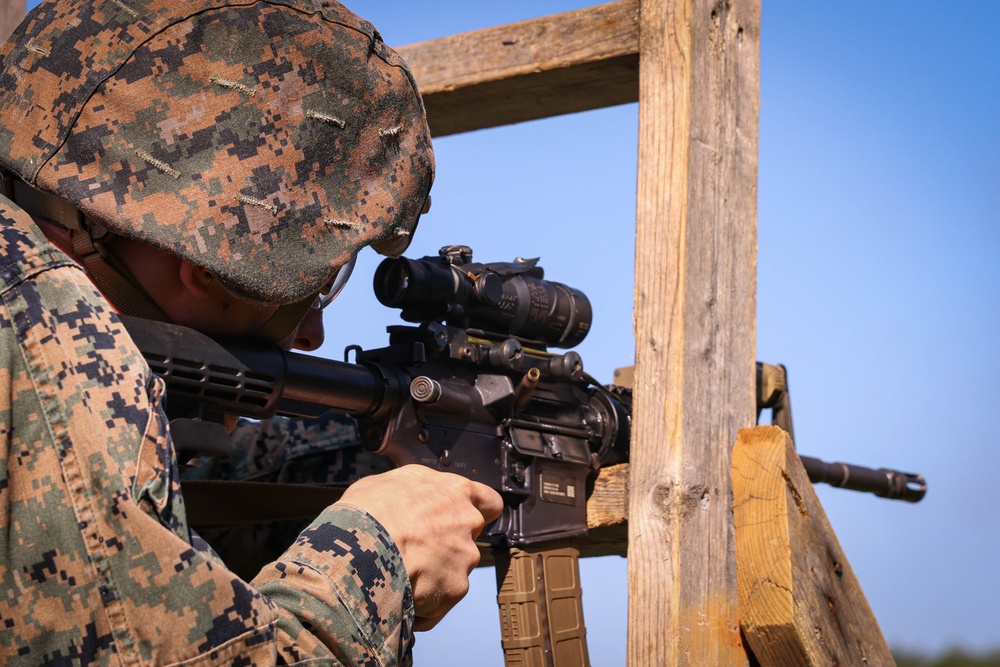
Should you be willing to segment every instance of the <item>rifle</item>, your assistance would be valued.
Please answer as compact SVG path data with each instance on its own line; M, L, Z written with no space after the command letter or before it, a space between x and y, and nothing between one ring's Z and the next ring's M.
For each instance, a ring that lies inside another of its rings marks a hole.
M915 503L920 501L926 493L926 481L922 475L885 468L874 469L852 464L837 462L828 463L813 457L799 455L811 483L824 483L849 490L869 492L881 497ZM763 410L770 408L772 412L772 423L786 431L795 443L793 427L787 368L783 365L771 365L757 362L757 418L759 422Z
M628 461L632 390L618 386L604 387L585 372L579 353L554 353L551 348L571 349L586 337L593 316L588 298L577 289L546 280L537 259L477 265L467 246L447 246L435 257L386 259L377 269L374 282L376 296L383 305L401 309L401 317L414 326L389 326L389 346L373 350L349 347L342 362L284 351L273 345L247 340L215 340L184 327L124 317L125 325L155 373L165 379L172 434L180 449L193 442L214 451L228 450L222 419L232 414L262 419L276 414L312 418L330 410L357 418L364 446L398 465L416 463L463 475L498 490L506 502L502 516L486 528L482 538L493 547L506 665L589 666L582 610L576 539L586 534L586 488L601 466Z

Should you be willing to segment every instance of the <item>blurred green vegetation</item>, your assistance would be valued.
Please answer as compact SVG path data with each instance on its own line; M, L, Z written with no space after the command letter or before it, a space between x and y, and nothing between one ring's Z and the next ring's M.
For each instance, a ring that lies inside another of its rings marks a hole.
M1000 648L986 653L971 653L960 648L956 648L936 656L930 657L920 653L899 649L891 651L898 667L1000 667Z

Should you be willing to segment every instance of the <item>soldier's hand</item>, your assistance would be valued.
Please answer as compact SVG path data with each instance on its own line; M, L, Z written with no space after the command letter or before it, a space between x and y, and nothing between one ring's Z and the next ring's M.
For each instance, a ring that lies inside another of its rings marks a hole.
M397 544L409 575L413 593L416 618L414 629L418 631L430 630L467 592L469 587L468 575L481 559L474 541L487 523L499 517L503 507L501 496L488 487L455 474L438 472L424 466L409 465L379 475L363 478L349 487L342 499L367 511L381 523Z

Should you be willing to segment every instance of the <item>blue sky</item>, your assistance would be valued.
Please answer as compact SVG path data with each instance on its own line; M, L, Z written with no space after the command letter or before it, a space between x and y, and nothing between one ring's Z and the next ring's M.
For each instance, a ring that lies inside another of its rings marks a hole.
M999 24L1000 4L988 2L810 2L763 0L759 166L758 359L789 366L798 449L819 458L922 472L931 489L922 503L911 505L820 486L820 496L889 644L935 652L960 643L975 649L1000 646L1000 575L993 563L1000 544L990 472L1000 469L996 416L1000 414L1000 355L995 344L1000 318L1000 148L1000 74L991 27ZM614 367L631 364L637 106L628 106L440 139L436 144L439 163L433 214L422 223L414 252L431 253L444 243L462 242L476 247L480 261L540 255L548 276L583 289L595 303L595 328L579 349L592 375L610 380ZM377 25L391 45L407 43L586 6L588 2L451 3L371 1L355 8ZM465 647L488 664L503 664L488 642L498 634L491 572L478 573L472 593L438 629L418 639L417 662L458 666ZM626 562L610 557L583 563L584 600L593 664L625 664ZM361 280L340 307L352 314L371 298ZM337 329L335 350L357 336L357 317ZM377 345L384 336L379 328L364 344Z
M976 649L1000 646L1000 567L995 473L999 471L1000 279L1000 77L994 32L1000 21L1000 3L978 0L947 3L912 0L817 2L763 0L759 174L758 359L789 367L798 448L819 458L922 472L931 488L923 503L912 505L821 487L820 496L889 644L934 652L959 644ZM627 106L440 139L435 144L439 166L432 213L424 218L410 255L432 254L445 243L471 244L480 262L539 255L548 277L581 288L595 304L593 332L579 349L591 374L609 381L614 368L634 361L632 314L637 106ZM348 5L376 24L390 44L398 45L587 6L588 2L521 0L492 3L372 0ZM416 664L463 665L475 654L477 664L502 666L492 570L475 572L472 592L437 629L418 638ZM625 664L626 560L608 557L583 563L584 603L594 665ZM381 346L396 314L379 307L369 288L377 257L363 257L349 287L330 311L325 356L340 358L345 345Z

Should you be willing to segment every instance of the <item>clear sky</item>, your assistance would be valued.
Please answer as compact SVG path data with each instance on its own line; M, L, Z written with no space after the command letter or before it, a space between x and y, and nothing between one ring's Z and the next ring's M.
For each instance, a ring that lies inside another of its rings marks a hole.
M916 506L820 486L820 497L890 645L934 652L957 644L978 649L1000 646L997 492L1000 488L999 395L1000 261L1000 67L995 46L1000 4L991 0L763 1L759 182L758 359L789 367L798 448L823 459L902 469L926 474L931 490ZM589 338L578 348L590 373L609 382L614 368L634 362L632 314L637 106L627 106L440 139L435 145L439 165L432 212L423 221L409 255L433 254L443 244L472 245L480 262L539 255L548 277L581 288L594 302L595 322ZM502 3L370 0L348 5L375 23L392 46L588 6L583 0L507 0ZM418 637L416 664L431 665L502 665L492 570L475 572L472 592L436 630ZM618 557L584 561L582 573L592 660L595 665L624 665L626 640L626 561ZM369 255L330 314L324 355L340 359L345 345L382 346L385 326L398 321L371 296L370 277L378 260Z

